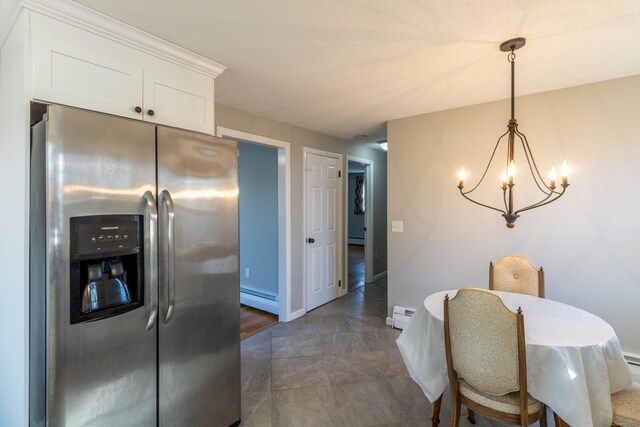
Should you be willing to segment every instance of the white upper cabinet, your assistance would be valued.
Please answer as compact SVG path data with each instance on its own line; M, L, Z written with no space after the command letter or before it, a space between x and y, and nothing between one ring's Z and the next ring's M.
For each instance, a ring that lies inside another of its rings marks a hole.
M68 105L130 118L142 118L143 94L143 71L141 67L120 61L34 32L32 36L33 66L33 89L32 98L36 100ZM141 112L135 111L137 106Z
M144 69L144 76L144 120L180 128L198 130L209 133L214 133L213 112L214 107L213 92L213 79L203 76L198 79L181 80L161 74L149 69Z
M215 135L214 116L214 79L225 67L150 36L152 48L135 43L126 43L126 34L119 38L103 30L96 31L93 22L91 27L85 28L30 10L31 66L31 99L38 101L61 104ZM119 27L112 20L105 18L108 26ZM207 69L207 62L214 64L213 71ZM189 64L191 54L195 59L195 64ZM176 57L170 56L173 51L178 52ZM125 27L126 31L137 31ZM165 51L163 43L168 46Z

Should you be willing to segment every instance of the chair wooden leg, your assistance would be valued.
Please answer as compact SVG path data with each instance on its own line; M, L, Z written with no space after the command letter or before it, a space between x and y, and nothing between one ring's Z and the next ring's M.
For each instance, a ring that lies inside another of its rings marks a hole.
M451 427L459 427L461 407L461 403L460 398L458 394L452 392L451 397Z
M547 405L543 406L541 417L539 423L540 427L547 427L547 410L546 406Z
M570 427L568 423L567 423L560 417L554 412L554 423L556 427Z
M433 412L431 420L432 420L432 427L437 427L440 421L439 416L443 397L442 393L439 398L434 402L433 408Z
M475 414L473 410L469 409L468 410L468 414L467 418L471 424L475 424Z

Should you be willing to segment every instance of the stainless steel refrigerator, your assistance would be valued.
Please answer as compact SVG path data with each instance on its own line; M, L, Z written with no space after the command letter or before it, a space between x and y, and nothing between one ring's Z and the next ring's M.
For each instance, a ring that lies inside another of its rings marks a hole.
M230 426L240 422L240 378L237 143L209 136L61 106L48 106L44 120L32 127L31 167L30 342L30 426Z

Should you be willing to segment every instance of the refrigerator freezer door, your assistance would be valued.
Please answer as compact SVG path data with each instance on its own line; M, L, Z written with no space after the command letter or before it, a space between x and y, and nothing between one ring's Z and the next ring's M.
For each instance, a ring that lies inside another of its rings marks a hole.
M46 228L39 230L46 260L32 259L32 271L42 269L46 274L31 274L42 281L31 283L32 305L43 310L32 310L32 354L46 354L46 378L35 378L32 393L34 399L46 399L47 425L102 426L148 426L156 424L156 328L146 329L150 315L148 299L142 306L122 314L100 320L70 324L70 217L93 215L145 215L148 211L147 201L143 197L146 191L155 192L155 128L150 125L59 106L49 106L44 138L33 140L34 168L46 162L46 174L36 175L32 185L42 187L32 194L41 194ZM44 420L35 419L32 411L31 425L44 425ZM45 362L45 357L35 357L35 361ZM32 400L33 407L44 407ZM143 290L146 298L150 295L147 288Z
M159 127L157 131L158 159L158 204L160 273L159 288L159 426L228 426L240 419L240 375L238 221L237 144L233 141L223 140L206 135Z

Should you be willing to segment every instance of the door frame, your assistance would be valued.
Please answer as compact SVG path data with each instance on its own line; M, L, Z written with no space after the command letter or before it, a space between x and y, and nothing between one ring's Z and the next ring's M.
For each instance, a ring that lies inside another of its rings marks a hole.
M278 314L280 322L287 322L293 319L291 308L291 143L220 126L216 126L216 133L218 137L240 140L276 148L278 152L278 277Z
M333 158L338 161L339 173L339 180L341 180L336 188L339 193L343 193L343 184L345 180L343 179L342 172L344 170L343 155L338 153L329 152L308 147L303 147L303 159L302 163L303 181L303 229L302 236L303 234L304 259L302 272L303 282L303 289L304 309L307 313L307 293L308 287L306 271L307 271L307 252L306 247L307 219L307 170L306 166L307 158L307 154L313 154ZM336 256L337 279L341 281L343 285L339 288L338 297L344 296L347 292L346 289L348 285L344 280L343 265L341 261L343 258L342 252L344 252L344 244L338 244ZM336 199L338 204L338 213L337 217L338 233L337 242L345 242L345 237L343 229L343 221L340 221L340 213L344 213L342 194L338 194Z
M349 168L349 162L359 163L364 166L365 172L365 252L364 256L365 262L365 283L374 282L374 231L373 233L374 215L373 209L374 203L374 163L372 160L346 155L346 162L347 176ZM344 265L348 267L348 240L346 238L344 248ZM344 201L344 206L348 206L348 180L345 180ZM349 219L349 212L344 208L344 218L345 230L348 230ZM345 276L344 280L348 285L348 277ZM345 268L345 275L348 275L348 268Z

